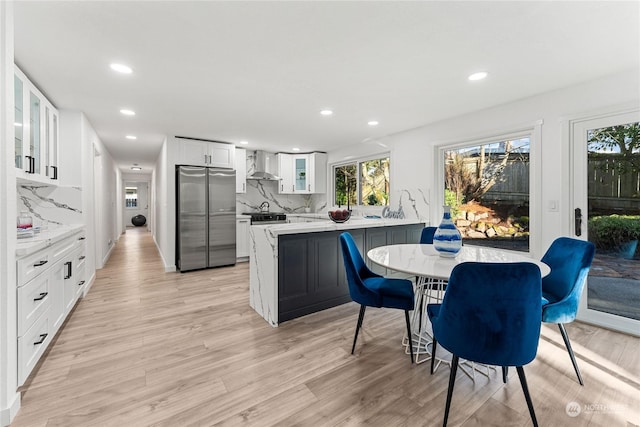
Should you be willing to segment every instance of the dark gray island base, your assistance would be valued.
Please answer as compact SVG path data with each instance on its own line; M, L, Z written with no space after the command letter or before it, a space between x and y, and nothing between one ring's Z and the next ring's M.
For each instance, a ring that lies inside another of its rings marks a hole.
M388 274L387 270L372 263L366 259L366 252L372 248L391 244L418 243L424 223L366 228L343 229L336 231L329 231L292 234L282 234L278 236L278 275L278 324L283 322L352 301L350 299L342 254L339 242L339 235L345 231L351 233L369 267L375 272L382 275Z

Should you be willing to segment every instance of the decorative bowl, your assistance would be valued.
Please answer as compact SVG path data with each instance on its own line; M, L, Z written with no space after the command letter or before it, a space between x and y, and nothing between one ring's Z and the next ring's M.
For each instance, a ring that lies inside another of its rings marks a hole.
M345 210L328 211L328 215L331 220L336 223L343 223L349 220L351 213L350 211L345 209Z

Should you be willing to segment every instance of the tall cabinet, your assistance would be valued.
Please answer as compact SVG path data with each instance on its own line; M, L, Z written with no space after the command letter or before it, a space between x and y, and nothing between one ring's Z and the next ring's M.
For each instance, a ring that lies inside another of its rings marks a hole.
M16 176L20 179L55 184L58 177L59 112L16 65L14 79L14 91L15 117L14 121L15 135L14 139Z

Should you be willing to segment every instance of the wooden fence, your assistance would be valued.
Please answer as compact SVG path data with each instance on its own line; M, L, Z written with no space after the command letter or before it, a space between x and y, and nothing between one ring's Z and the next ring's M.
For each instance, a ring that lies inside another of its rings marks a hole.
M622 174L616 163L620 161L619 156L614 155L607 158L590 158L588 162L588 193L590 209L614 212L619 211L631 214L640 214L640 172L634 172L628 171ZM502 179L493 186L483 197L483 202L492 202L524 205L529 203L529 162L521 159L509 160L503 172ZM468 158L464 161L476 164L468 167L477 169L480 161L478 158Z

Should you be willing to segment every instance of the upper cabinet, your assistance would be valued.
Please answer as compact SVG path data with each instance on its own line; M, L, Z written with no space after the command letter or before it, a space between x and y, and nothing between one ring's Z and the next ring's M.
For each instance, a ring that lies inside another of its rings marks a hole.
M58 177L58 148L59 130L58 111L43 95L19 68L15 67L14 88L15 115L14 119L15 135L15 164L17 178L25 180L55 184Z
M279 190L279 194L301 194L326 193L327 165L327 157L326 153L319 153L315 152L307 154L293 154L277 153L278 158L279 176L283 179L280 183Z
M246 193L246 180L247 170L246 153L246 149L240 148L236 148L235 153L236 185L236 193Z
M177 164L185 165L226 168L230 169L234 169L236 165L235 158L235 146L231 144L193 139L181 137L176 137L176 140L179 145L179 161Z

